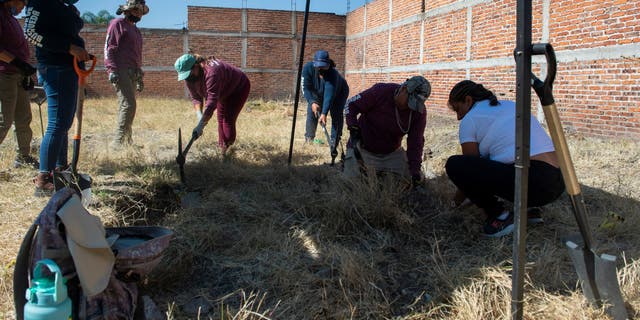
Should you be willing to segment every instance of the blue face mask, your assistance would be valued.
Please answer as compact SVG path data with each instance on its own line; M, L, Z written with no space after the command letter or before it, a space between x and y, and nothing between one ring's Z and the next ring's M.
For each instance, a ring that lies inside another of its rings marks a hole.
M12 16L17 16L19 13L20 12L16 9L18 8L12 7L9 8L9 9Z

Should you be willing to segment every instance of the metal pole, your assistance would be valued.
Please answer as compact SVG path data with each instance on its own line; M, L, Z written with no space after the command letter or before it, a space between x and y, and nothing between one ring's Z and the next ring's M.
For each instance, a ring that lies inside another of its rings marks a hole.
M302 71L304 60L304 53L306 38L308 19L309 12L310 0L306 0L305 15L304 13L303 31L301 41L298 70L296 85L296 88L294 104L294 109L292 127L289 152L288 159L288 165L291 165L292 159L293 146L295 133L295 128L297 116L297 111L299 102L300 94L300 87L301 83Z
M531 101L531 56L532 0L517 0L517 44L515 52L516 66L516 148L514 204L515 226L513 246L512 294L511 309L513 320L523 319L524 273L526 242L528 187L530 141Z

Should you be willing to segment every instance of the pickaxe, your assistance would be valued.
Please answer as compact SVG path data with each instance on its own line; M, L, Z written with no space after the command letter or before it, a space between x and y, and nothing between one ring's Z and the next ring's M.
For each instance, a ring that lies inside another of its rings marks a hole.
M176 162L178 163L181 182L184 184L185 183L184 166L186 160L186 156L193 142L197 139L195 135L192 135L192 136L184 150L183 151L182 146L181 129L179 127L178 142L178 155L176 158Z

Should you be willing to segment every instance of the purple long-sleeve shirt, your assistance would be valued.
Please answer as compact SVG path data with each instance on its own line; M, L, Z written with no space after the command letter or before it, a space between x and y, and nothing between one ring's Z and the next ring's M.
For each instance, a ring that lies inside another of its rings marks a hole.
M401 85L393 83L378 83L350 99L345 110L346 122L348 127L356 125L360 128L362 145L367 151L378 154L388 154L398 149L401 145L403 137L407 134L407 156L410 171L412 175L420 173L424 143L424 132L426 125L426 113L420 113L407 109L402 111L398 110L394 100L394 94Z
M105 66L108 72L113 72L119 69L132 68L140 68L142 64L142 46L143 42L141 33L136 25L122 18L116 18L111 21L107 29L104 52L105 60L104 59Z
M18 58L28 63L29 56L28 43L24 35L23 30L16 18L12 16L8 9L4 6L0 4L0 51L6 51ZM14 73L18 72L17 68L3 61L0 61L0 73Z
M224 100L248 83L248 78L240 69L232 65L221 60L208 60L204 70L205 75L203 80L199 80L195 82L186 82L190 95L194 105L204 103L204 107L203 118L209 120L213 114L219 102Z

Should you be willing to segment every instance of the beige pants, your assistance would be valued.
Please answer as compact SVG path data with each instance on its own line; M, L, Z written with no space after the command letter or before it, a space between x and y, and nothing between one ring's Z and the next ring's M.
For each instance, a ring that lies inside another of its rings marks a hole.
M136 112L136 81L138 76L135 69L123 69L119 71L119 81L114 84L117 93L119 110L118 111L118 125L116 132L115 142L122 144L132 144L132 126Z
M22 74L8 74L0 73L0 144L2 143L12 125L14 125L14 131L17 142L17 151L19 155L26 156L30 155L30 145L32 137L32 132L30 125L32 119L32 115L27 93L22 87L21 83L23 78Z
M362 158L362 163L359 163L355 156L354 148L348 148L345 155L344 169L343 174L347 177L356 177L360 175L361 166L368 172L384 172L393 173L403 177L411 178L408 166L408 162L405 150L401 147L394 151L388 154L377 154L369 152L359 145L358 148Z

